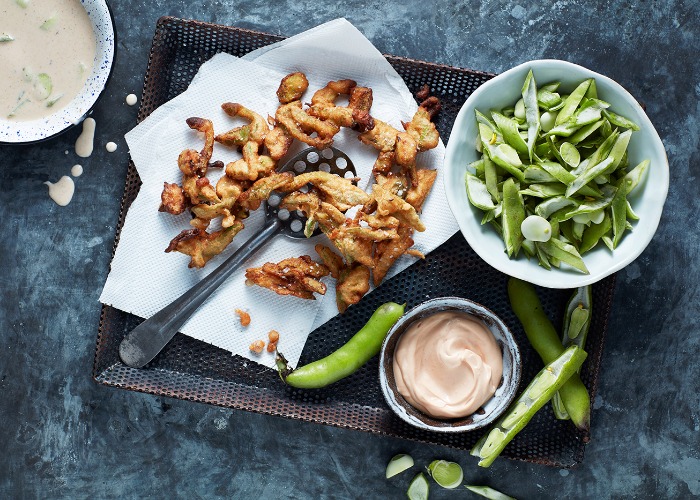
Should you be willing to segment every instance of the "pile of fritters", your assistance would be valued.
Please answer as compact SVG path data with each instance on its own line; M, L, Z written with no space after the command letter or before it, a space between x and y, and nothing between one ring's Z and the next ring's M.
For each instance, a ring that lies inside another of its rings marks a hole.
M178 165L182 173L182 185L165 182L160 210L176 215L191 210L193 229L184 230L171 241L165 252L177 251L190 256L190 267L200 267L223 250L244 227L244 221L272 192L287 193L280 206L291 211L300 209L307 218L305 234L310 237L318 226L340 254L323 245L315 245L323 264L304 256L246 270L247 283L260 285L281 294L314 299L314 293L324 294L327 288L319 279L329 274L337 280L336 293L339 312L344 312L349 305L357 303L369 289L370 276L378 286L396 259L406 253L423 257L420 252L411 249L413 231L425 231L418 214L437 176L437 171L415 167L417 153L437 147L439 136L432 120L441 107L426 87L417 95L422 102L412 119L399 130L371 116L372 90L351 80L334 81L315 92L307 106L302 105L301 99L309 84L304 73L292 73L283 79L277 92L280 104L273 117L266 118L238 103L223 103L222 108L229 116L244 118L248 123L215 136L212 121L201 118L188 118L187 126L204 134L205 142L202 151L186 150L179 155ZM357 131L359 140L377 150L378 156L373 168L374 184L368 194L350 180L322 171L294 175L290 172L276 173L277 163L284 157L295 139L320 149L330 147L342 126ZM214 142L240 150L242 158L224 166L221 161L212 162ZM206 175L209 168L225 168L225 173L213 187ZM207 231L213 219L220 219L221 230ZM335 105L341 95L347 97L347 106Z

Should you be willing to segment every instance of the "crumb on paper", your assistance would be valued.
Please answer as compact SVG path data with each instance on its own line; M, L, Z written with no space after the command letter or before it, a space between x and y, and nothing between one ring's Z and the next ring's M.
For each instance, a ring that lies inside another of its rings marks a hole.
M275 330L271 330L268 334L268 336L270 343L277 343L279 339L279 333Z
M406 253L412 256L417 257L421 259L425 259L425 255L420 251L416 249L410 249L406 251Z
M272 342L271 342L267 344L267 352L271 353L275 352L277 348L277 344Z
M236 309L235 311L239 316L241 325L245 327L251 324L251 318L249 313L245 311L240 309Z
M262 352L265 346L265 342L261 340L255 340L249 347L250 351L257 354L263 353Z

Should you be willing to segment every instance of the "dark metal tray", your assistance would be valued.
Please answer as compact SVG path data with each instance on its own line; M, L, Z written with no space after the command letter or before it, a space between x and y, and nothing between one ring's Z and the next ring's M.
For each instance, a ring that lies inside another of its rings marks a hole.
M130 368L121 363L118 356L118 346L121 340L141 319L108 306L102 306L93 376L96 382L110 386L386 435L469 450L481 435L480 431L451 435L416 430L395 417L384 401L378 382L378 358L374 359L355 374L323 390L296 390L283 385L274 371L179 333L157 358L143 369ZM386 301L406 302L411 307L428 298L453 295L468 298L483 304L498 314L513 331L520 345L524 363L521 388L541 369L542 363L530 347L518 322L509 307L506 288L507 277L484 263L458 233L421 261L389 280L342 316L337 317L310 334L299 363L304 364L327 354L341 345L365 323L377 306ZM202 63L220 51L238 56L282 39L278 36L230 27L165 17L158 21L149 60L138 120L143 120L159 106L184 91ZM589 435L575 429L570 422L557 421L550 410L540 412L504 451L506 457L561 467L570 467L581 461ZM404 79L410 90L415 92L425 83L442 100L444 107L437 120L438 129L446 143L455 117L466 97L494 75L387 55L388 60ZM580 375L594 397L615 279L612 275L594 286L595 313L587 344L589 357ZM568 291L539 289L544 308L557 324L561 324L564 305L570 295ZM128 208L138 193L140 181L134 166L129 164L116 237L115 248Z

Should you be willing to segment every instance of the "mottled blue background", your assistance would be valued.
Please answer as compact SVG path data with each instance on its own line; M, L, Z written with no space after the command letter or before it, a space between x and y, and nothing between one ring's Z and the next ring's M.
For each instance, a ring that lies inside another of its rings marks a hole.
M0 147L0 418L0 498L214 498L402 498L412 473L385 481L384 466L393 454L407 451L422 465L437 457L459 461L469 482L489 484L520 498L686 498L700 495L700 334L698 326L698 188L700 120L700 3L694 0L629 1L625 0L485 1L460 2L290 1L270 2L154 0L148 2L112 1L118 35L118 53L113 77L93 116L97 119L96 154L84 161L73 154L77 128L46 144L28 147ZM599 393L594 403L592 437L582 466L570 471L500 459L488 471L476 467L476 459L451 449L97 386L90 378L99 316L98 296L106 279L128 158L123 136L134 124L137 108L124 105L125 95L140 92L155 21L162 15L177 15L289 36L336 17L348 17L382 52L497 73L533 58L561 58L589 67L618 81L644 104L666 147L671 166L671 188L658 233L641 258L618 274L617 289L602 364ZM78 162L84 166L72 204L62 209L49 200L44 180L56 181ZM432 498L465 498L468 492L434 489ZM105 153L104 144L112 140L120 146L116 154Z

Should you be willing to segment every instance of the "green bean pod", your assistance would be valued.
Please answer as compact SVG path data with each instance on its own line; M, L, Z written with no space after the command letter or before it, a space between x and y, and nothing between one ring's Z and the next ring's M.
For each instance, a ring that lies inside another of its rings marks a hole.
M588 285L576 289L566 306L561 339L563 346L567 347L571 345L576 345L582 349L585 349L585 345L592 318L592 287ZM558 391L552 399L552 405L556 418L567 421L570 417L564 406Z
M480 458L478 465L487 468L497 457L505 447L526 425L541 407L549 401L557 390L561 389L575 374L588 355L577 346L571 346L539 372L519 397L496 423L489 433L483 436L475 445L471 451L471 454Z
M528 339L545 364L551 363L561 355L564 349L556 330L543 310L533 285L512 277L507 284L511 307L522 324ZM590 425L590 397L586 388L578 375L574 374L559 390L562 401L573 423L582 430L588 430Z
M322 388L352 374L378 353L387 334L391 328L403 314L406 304L400 305L392 302L388 302L380 306L373 314L363 328L358 331L348 342L332 353L321 359L304 366L292 370L288 366L287 361L281 353L277 354L276 364L281 378L288 385L298 388Z

